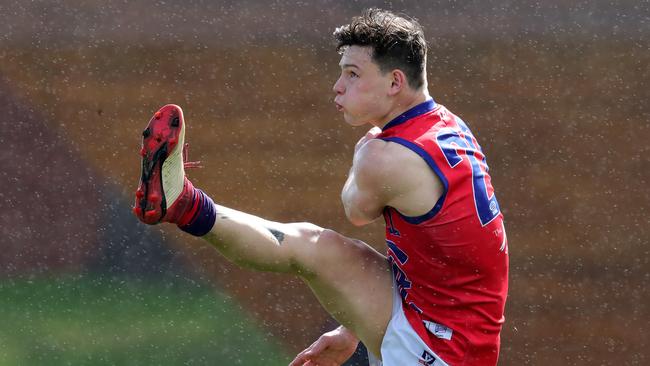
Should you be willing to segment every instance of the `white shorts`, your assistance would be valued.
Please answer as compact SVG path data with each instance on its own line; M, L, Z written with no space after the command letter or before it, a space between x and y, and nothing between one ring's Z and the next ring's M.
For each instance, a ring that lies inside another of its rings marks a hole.
M393 282L393 306L391 319L387 327L385 335L382 341L381 350L382 361L378 360L375 356L369 353L369 366L450 366L434 353L424 342L413 329L406 318L402 306L402 300L398 293L397 286ZM429 321L427 328L432 324L437 326ZM444 329L449 329L441 325L438 325Z

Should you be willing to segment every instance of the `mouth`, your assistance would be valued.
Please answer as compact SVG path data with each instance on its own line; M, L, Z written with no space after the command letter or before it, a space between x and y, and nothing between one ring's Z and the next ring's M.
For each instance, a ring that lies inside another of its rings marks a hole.
M344 109L343 106L337 103L335 103L337 111L341 112Z

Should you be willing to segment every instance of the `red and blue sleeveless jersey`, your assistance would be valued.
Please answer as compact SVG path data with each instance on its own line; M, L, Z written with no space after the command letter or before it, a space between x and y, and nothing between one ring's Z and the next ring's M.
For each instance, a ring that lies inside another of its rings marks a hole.
M508 283L508 250L503 218L491 181L485 157L476 139L464 121L430 99L402 114L387 124L378 138L404 146L420 156L435 173L444 186L444 192L428 213L417 217L405 216L392 207L385 207L387 254L407 319L416 332L433 351L450 365L495 365L497 361Z

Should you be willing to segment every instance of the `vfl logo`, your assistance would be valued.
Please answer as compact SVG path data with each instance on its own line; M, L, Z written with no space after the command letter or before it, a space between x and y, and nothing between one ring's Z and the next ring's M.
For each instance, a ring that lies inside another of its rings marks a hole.
M424 350L419 361L419 364L425 366L434 366L434 364L436 360L435 356L434 356L428 352L429 351Z

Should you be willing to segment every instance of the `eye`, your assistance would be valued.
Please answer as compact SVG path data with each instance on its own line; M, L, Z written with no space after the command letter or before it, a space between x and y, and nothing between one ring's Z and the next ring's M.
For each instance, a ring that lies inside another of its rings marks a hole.
M359 75L353 71L349 71L349 75L351 78L355 78L359 77Z

